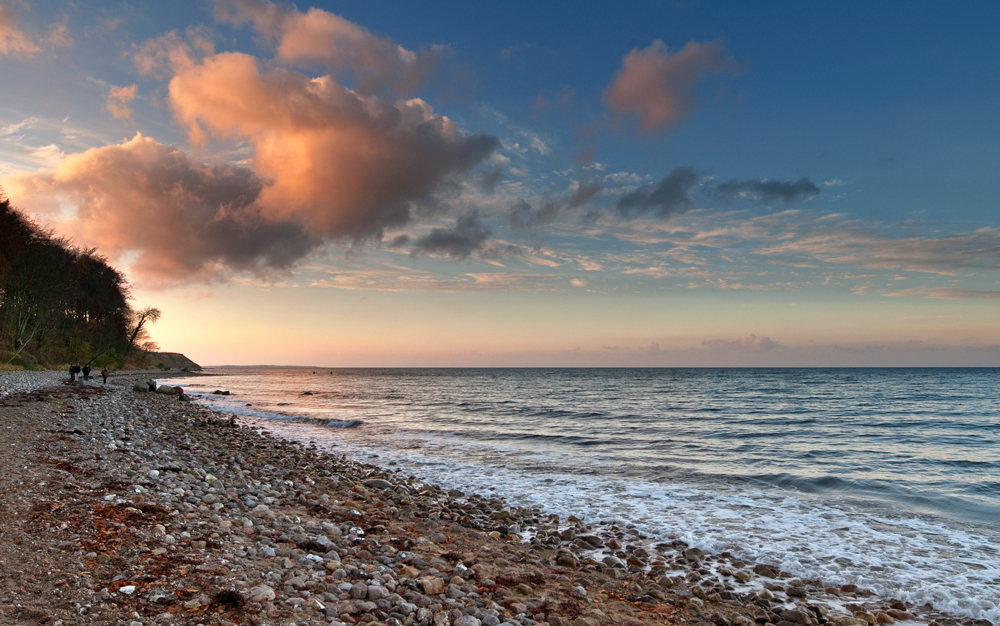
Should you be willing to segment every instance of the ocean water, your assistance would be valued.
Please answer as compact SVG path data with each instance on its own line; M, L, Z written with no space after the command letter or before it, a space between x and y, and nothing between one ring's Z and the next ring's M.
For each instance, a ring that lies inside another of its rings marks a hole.
M501 495L513 503L597 522L632 524L652 541L679 539L711 552L729 551L743 559L774 564L797 576L818 577L831 584L858 584L883 596L1000 624L1000 369L330 369L219 368L211 378L171 379L209 407L246 417L275 433L465 491ZM230 390L231 396L211 395L214 389Z

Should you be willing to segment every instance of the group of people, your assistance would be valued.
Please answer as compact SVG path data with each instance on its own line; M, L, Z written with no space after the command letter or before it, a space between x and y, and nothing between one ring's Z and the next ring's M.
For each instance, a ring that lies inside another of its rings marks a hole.
M70 379L71 383L77 381L77 375L82 374L82 381L89 381L92 369L89 364L85 364L82 368L79 364L74 363L69 369ZM100 373L103 379L103 384L106 384L110 372L107 367L104 367Z

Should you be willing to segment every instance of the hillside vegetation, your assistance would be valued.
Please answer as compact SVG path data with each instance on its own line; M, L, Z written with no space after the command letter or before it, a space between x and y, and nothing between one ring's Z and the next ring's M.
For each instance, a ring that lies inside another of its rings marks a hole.
M107 367L120 368L145 365L146 351L155 351L158 347L149 340L148 326L159 318L160 313L155 307L136 311L130 305L129 286L123 275L93 249L81 248L39 226L11 205L9 199L0 197L0 369L23 368L60 367L71 363L88 364L96 368Z

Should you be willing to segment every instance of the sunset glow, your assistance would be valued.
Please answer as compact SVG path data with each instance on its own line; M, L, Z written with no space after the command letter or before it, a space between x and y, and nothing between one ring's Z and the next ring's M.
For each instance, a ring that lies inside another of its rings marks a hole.
M164 351L183 352L198 363L345 366L1000 366L1000 224L995 180L999 162L1000 47L991 44L1000 9L991 3L764 5L720 3L546 5L275 3L265 0L221 0L165 5L0 1L0 186L12 205L80 245L94 248L127 274L137 306L157 306L164 314L151 332Z

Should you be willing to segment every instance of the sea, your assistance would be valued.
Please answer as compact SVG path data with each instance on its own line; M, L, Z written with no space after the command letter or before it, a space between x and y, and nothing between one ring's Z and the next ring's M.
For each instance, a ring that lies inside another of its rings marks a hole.
M226 367L205 370L213 377L171 378L198 402L284 437L468 493L502 497L514 504L597 523L630 526L653 542L678 540L713 553L727 551L746 561L773 564L794 575L870 589L882 597L1000 624L1000 368L716 369L356 369Z

